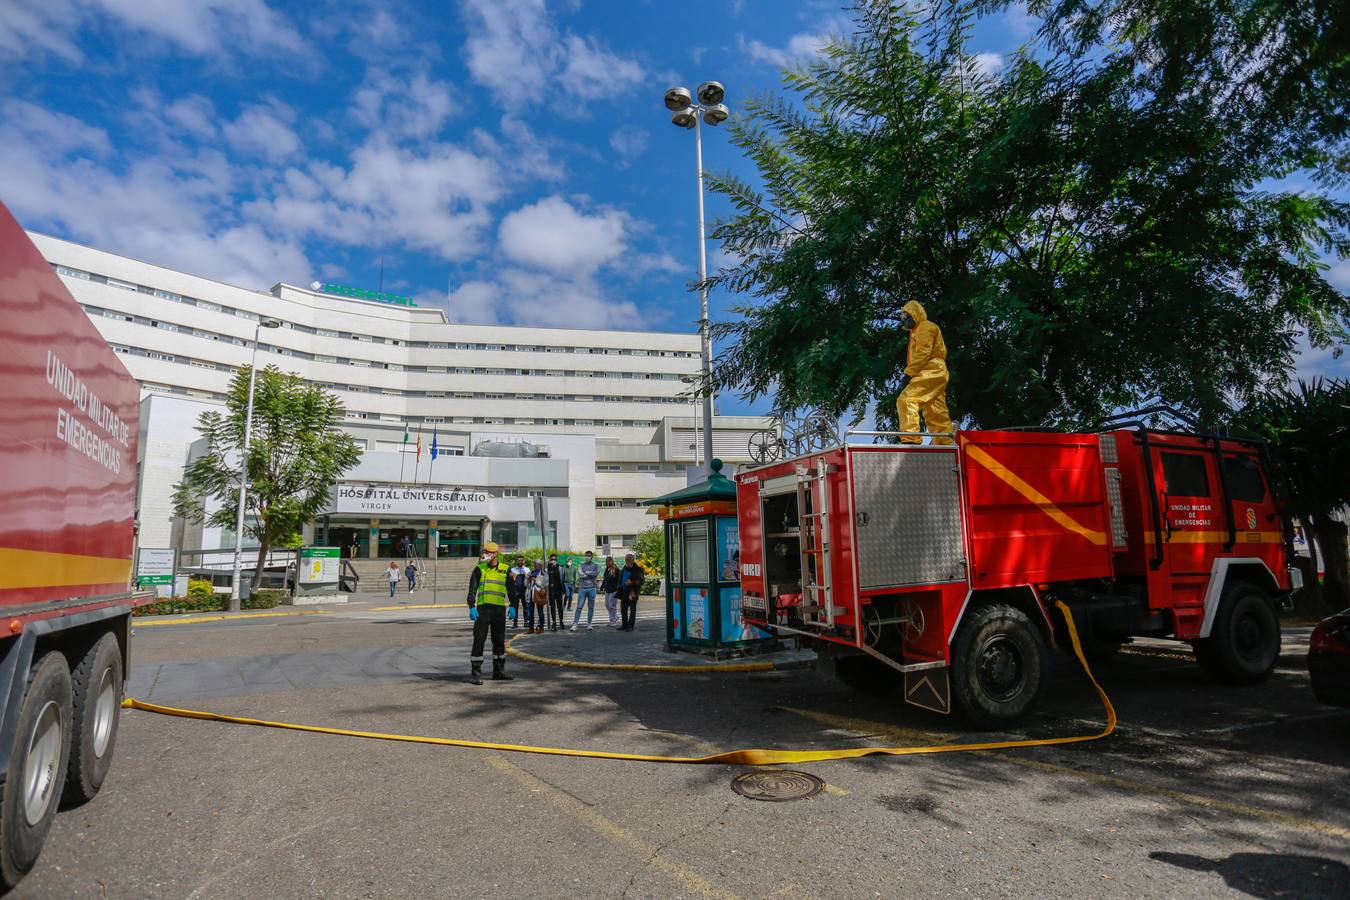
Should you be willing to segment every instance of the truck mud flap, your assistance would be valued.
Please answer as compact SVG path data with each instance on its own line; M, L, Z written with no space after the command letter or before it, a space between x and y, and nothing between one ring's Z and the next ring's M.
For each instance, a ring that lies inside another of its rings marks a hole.
M907 703L942 714L951 714L951 698L949 669L945 667L904 672L904 697Z

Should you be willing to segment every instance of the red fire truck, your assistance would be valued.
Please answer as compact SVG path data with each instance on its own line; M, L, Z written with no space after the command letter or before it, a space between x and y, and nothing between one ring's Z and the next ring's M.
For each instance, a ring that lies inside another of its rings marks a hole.
M1096 434L1011 430L957 432L955 446L921 444L845 444L744 470L737 479L743 613L747 621L815 647L843 681L861 690L883 691L902 685L907 702L948 714L955 704L975 725L993 728L1032 710L1044 686L1048 646L1069 646L1054 600L1066 602L1088 650L1107 654L1134 636L1163 636L1190 642L1203 669L1222 681L1250 684L1269 677L1280 651L1277 603L1302 585L1293 561L1291 531L1262 446L1240 440L1146 427L1141 416Z

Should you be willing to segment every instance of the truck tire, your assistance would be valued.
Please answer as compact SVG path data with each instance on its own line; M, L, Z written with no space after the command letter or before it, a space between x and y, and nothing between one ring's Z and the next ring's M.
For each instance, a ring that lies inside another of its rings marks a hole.
M1208 675L1218 681L1230 684L1256 684L1268 678L1276 665L1280 653L1281 637L1279 621L1269 597L1260 589L1246 582L1230 582L1225 586L1211 629L1210 637L1193 641L1197 662Z
M1026 714L1037 702L1045 681L1046 652L1042 635L1024 612L1007 604L990 604L971 610L961 626L951 650L953 690L957 704L971 724L983 729L1002 726Z
M0 890L9 891L30 871L38 858L56 812L69 754L72 713L71 678L66 658L56 651L47 654L31 669L27 687L19 712L16 731L11 748L5 783L0 792Z
M63 800L66 805L76 805L89 801L98 793L110 766L116 738L123 687L123 663L121 650L115 635L108 633L95 643L72 673L73 705L71 747Z
M901 673L872 658L864 656L844 656L835 658L834 663L836 677L847 686L862 693L874 695L887 695L893 693L900 687L902 682Z

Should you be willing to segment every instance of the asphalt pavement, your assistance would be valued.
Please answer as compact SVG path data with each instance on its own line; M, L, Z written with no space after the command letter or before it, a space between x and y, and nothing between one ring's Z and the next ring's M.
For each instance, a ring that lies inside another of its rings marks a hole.
M1287 629L1285 653L1272 680L1256 688L1223 688L1202 676L1184 645L1140 641L1097 672L1121 715L1117 734L1096 743L1019 750L865 759L793 766L825 780L825 790L810 799L772 803L741 798L729 785L745 767L626 762L387 742L123 712L112 773L95 801L59 814L39 864L14 897L953 897L1350 897L1350 712L1316 705L1303 662L1308 629ZM235 715L365 731L679 756L750 747L803 749L964 743L993 737L886 697L863 696L812 669L742 672L645 672L569 668L510 659L514 682L465 684L471 628L463 604L424 608L424 598L370 598L295 615L136 625L128 692L141 700ZM636 631L529 635L515 645L544 658L624 659L623 638L636 656L660 655L661 604L643 602ZM1007 738L1088 733L1101 728L1101 708L1072 659L1058 658L1042 710Z

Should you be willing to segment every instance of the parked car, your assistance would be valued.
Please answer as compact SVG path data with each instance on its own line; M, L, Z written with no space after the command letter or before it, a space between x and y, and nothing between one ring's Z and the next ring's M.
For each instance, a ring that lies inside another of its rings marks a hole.
M1342 706L1350 706L1350 608L1319 622L1311 635L1308 663L1314 695L1321 703Z

